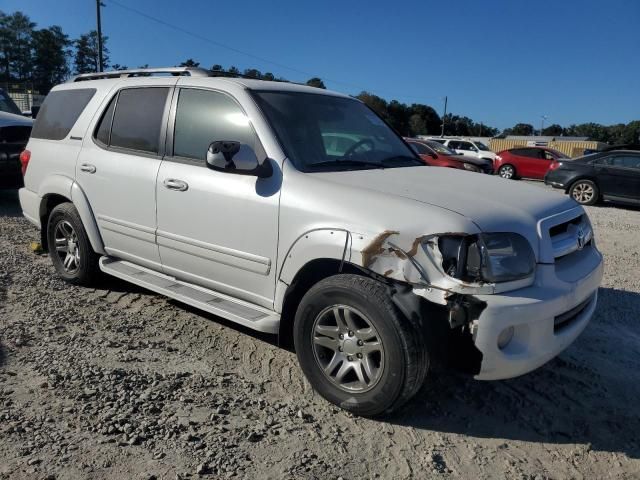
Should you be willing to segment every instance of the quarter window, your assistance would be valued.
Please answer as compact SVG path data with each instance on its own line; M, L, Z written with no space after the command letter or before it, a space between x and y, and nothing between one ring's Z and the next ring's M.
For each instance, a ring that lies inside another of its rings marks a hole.
M179 95L176 114L174 137L174 156L184 157L201 160L205 160L207 151L210 144L215 141L236 141L249 146L258 154L259 142L248 118L235 101L227 95L217 92L195 89L181 89Z
M147 88L131 88L121 90L117 100L111 132L110 146L152 153L158 153L163 115L169 89L162 87L149 87Z
M31 135L33 138L37 138L53 140L62 140L68 135L80 115L96 92L96 89L74 89L60 90L49 93L41 107L33 127Z

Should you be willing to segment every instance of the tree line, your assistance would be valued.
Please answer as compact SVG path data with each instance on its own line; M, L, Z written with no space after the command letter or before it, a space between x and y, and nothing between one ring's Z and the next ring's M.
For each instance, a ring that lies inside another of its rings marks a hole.
M542 134L541 135L557 137L567 136L586 137L592 140L613 144L636 144L640 143L640 120L635 120L626 124L622 123L607 126L592 122L580 124L574 124L567 127L563 127L558 124L553 124L541 130L535 130L531 124L523 123L518 123L511 128L503 130L502 135L521 135L526 136Z
M71 75L98 71L98 35L94 29L72 40L61 27L56 25L41 29L26 15L19 11L8 15L0 10L0 83L19 82L31 83L36 91L45 94L56 84L66 81ZM443 119L433 107L419 103L407 104L394 100L388 101L374 94L364 91L356 96L374 110L402 135L441 135L444 122L444 135L489 137L499 135L517 135L584 136L594 140L615 144L640 142L640 121L607 126L595 123L587 123L565 127L555 124L551 125L537 132L531 124L519 123L501 132L496 128L476 122L469 117L448 113ZM225 69L222 65L214 64L209 69L222 75L240 75L250 78L288 82L286 78L252 68L241 70L234 65ZM108 37L102 36L104 69L123 70L128 67L117 63L110 64L109 51L106 46ZM312 77L305 84L318 88L326 88L320 77ZM188 58L181 66L198 67L201 63ZM145 68L149 65L142 65L138 68Z

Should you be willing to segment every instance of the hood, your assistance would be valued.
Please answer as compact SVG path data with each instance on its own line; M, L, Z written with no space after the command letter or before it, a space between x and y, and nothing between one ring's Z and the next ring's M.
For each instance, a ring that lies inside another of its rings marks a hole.
M23 116L10 113L2 111L0 111L0 127L13 126L33 126L33 120L29 118Z
M568 197L539 187L516 181L454 169L431 167L409 167L401 168L313 173L325 180L341 184L353 189L368 189L387 195L401 197L416 201L416 222L420 217L419 204L429 204L455 212L467 218L485 232L514 232L522 235L529 240L536 252L539 245L537 226L539 220L557 213L576 207L577 203ZM429 220L425 219L425 225L429 227Z

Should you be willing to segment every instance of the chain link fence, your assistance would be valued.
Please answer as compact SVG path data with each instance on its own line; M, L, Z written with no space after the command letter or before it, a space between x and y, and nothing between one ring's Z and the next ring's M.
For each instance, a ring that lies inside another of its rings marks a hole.
M38 94L35 90L32 83L28 82L0 82L0 88L4 90L13 100L20 109L24 112L30 112L33 106L37 107L41 105L45 97L45 95Z

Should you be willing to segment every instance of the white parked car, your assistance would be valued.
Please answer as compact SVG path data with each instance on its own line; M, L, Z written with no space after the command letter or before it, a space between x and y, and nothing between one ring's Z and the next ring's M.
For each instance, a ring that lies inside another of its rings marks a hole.
M482 142L470 139L457 139L459 138L451 139L435 137L434 138L430 138L430 140L436 141L446 146L457 153L463 155L487 160L492 163L496 156L495 152L491 151L489 147Z
M585 210L569 198L551 195L539 188L458 170L425 166L408 145L363 103L346 95L288 83L212 77L204 70L175 68L82 75L53 89L42 106L29 142L25 187L19 191L23 214L42 231L42 240L60 277L74 284L94 282L99 270L253 329L292 338L302 370L314 388L329 401L360 415L377 415L397 408L417 392L441 346L478 379L489 380L518 376L539 367L567 347L585 328L595 309L603 266ZM346 150L330 141L339 138L353 140Z

